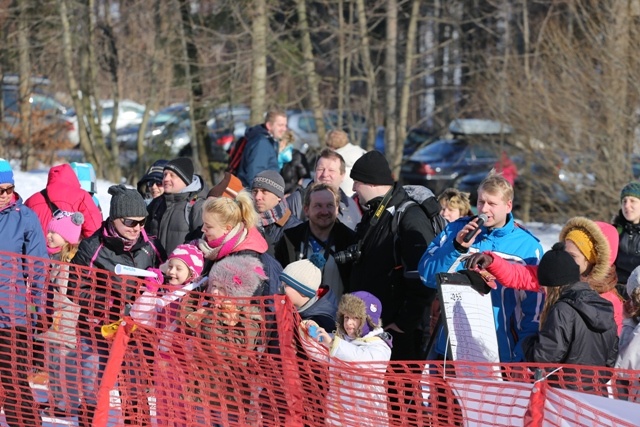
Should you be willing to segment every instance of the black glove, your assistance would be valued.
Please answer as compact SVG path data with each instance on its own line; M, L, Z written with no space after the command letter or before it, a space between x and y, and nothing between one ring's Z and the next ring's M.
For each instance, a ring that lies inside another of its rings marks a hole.
M476 253L468 257L465 261L465 267L470 270L479 269L486 269L493 261L493 257L489 255L482 253Z

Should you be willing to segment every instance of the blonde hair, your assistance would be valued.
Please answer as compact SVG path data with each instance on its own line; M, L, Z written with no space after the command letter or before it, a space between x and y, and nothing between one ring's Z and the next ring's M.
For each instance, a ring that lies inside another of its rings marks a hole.
M505 202L513 201L514 192L513 187L501 174L497 173L491 173L481 182L478 188L478 191L482 191L494 195L500 194Z
M471 209L470 198L470 194L459 190L454 188L446 188L438 197L438 201L442 207L448 207L452 209L458 209L460 213L460 216L465 216L469 215Z
M286 118L287 116L285 111L279 108L271 108L267 113L265 119L265 123L274 123L275 121L278 117L282 117Z
M334 149L338 149L343 147L347 145L349 141L347 133L341 130L332 130L327 133L325 140L325 145L330 148Z
M251 195L245 190L241 190L234 199L226 197L214 198L208 198L203 205L203 215L208 214L215 215L219 222L225 226L229 225L233 227L242 222L247 229L254 227L258 224L259 217L253 206L253 201Z
M62 247L60 254L60 261L65 262L71 262L78 250L79 244L72 244L68 242L65 241L64 245Z
M309 207L311 202L311 197L313 193L319 192L324 190L328 191L333 195L336 206L339 206L340 198L338 192L332 187L327 184L323 183L313 183L310 187L306 189L303 202L303 207Z
M539 331L543 328L545 322L552 307L555 305L559 298L561 293L562 287L546 287L546 292L544 305L540 317L540 322Z

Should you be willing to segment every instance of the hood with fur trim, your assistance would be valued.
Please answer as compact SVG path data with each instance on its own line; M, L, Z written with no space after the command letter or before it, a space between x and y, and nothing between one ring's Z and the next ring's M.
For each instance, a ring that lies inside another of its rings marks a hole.
M345 337L347 336L344 326L344 319L345 315L352 317L359 318L361 322L357 332L357 337L364 337L373 330L381 327L381 319L380 321L381 310L379 300L375 299L378 307L377 312L373 314L375 319L369 314L366 302L356 294L344 294L340 300L336 317L336 327L340 336ZM374 298L373 295L369 294Z
M213 265L209 274L208 283L208 291L210 292L215 288L220 289L226 296L237 297L254 297L256 291L264 281L268 279L261 262L257 257L246 255L232 255L224 258Z
M575 217L568 220L559 234L559 240L564 242L570 231L576 229L580 229L588 235L594 246L596 256L596 260L588 276L584 277L585 281L588 282L593 289L600 293L609 291L613 287L618 280L612 280L612 266L616 258L618 245L618 236L613 226L602 222L596 222L584 217Z

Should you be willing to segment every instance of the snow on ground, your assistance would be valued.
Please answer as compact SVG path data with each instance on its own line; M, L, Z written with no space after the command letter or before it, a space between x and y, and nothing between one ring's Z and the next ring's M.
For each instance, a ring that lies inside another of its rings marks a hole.
M14 172L16 185L16 190L21 197L25 200L33 194L45 188L47 180L48 170L40 170L31 172L24 172L18 171ZM528 230L540 240L545 251L549 249L557 241L562 225L556 224L546 224L535 222L523 224ZM109 186L114 184L104 180L98 180L97 185L97 196L100 202L103 212L104 219L108 216L108 212L110 203L110 196L107 191Z

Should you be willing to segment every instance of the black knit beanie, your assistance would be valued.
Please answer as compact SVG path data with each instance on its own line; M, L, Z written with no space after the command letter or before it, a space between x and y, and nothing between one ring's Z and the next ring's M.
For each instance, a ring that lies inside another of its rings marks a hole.
M112 220L118 218L143 217L147 217L148 214L145 201L144 200L138 191L128 188L122 184L111 186L108 190L108 192L111 196L109 216Z
M553 245L552 249L546 252L539 263L538 270L538 281L541 286L556 287L572 284L580 281L580 274L579 267L573 258L565 249L565 244L560 242Z
M170 161L164 166L164 170L169 170L175 173L179 177L188 185L192 184L194 172L194 167L193 163L191 159L186 157L180 157Z
M370 151L361 156L354 164L350 173L350 177L354 180L367 184L380 185L394 185L395 181L394 180L388 162L382 153L375 151Z

